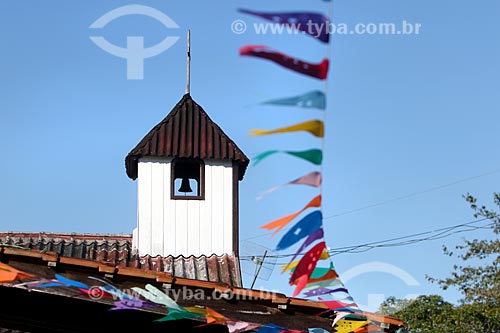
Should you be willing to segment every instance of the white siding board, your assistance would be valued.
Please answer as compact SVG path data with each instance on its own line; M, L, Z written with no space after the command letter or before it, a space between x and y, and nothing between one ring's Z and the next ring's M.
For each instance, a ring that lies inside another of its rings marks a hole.
M175 202L170 199L171 195L170 190L170 180L171 176L170 163L164 163L164 176L165 180L164 193L164 216L163 220L164 226L164 251L163 255L168 254L175 254L176 244L176 224L175 226L176 209Z
M211 191L212 185L211 186L212 168L205 164L205 199L204 203L200 207L200 220L201 218L200 229L201 236L200 241L200 250L201 254L210 255L212 248L212 207L211 205L212 195Z
M188 247L189 251L188 255L193 255L198 256L201 254L200 251L200 206L203 201L194 200L190 200L192 201L188 201L188 235Z
M151 251L151 221L152 223L151 214L151 163L139 163L138 170L139 181L138 188L138 195L139 201L138 212L140 224L138 224L138 234L139 238L138 247L141 254L149 254Z
M233 198L233 191L232 187L233 175L232 165L228 162L210 161L205 161L205 200L171 200L170 188L171 168L170 159L144 158L139 161L138 188L138 246L140 254L163 255L183 255L187 256L191 255L232 254L233 224L232 220Z
M225 167L223 170L224 175L223 176L224 183L223 184L224 188L223 193L223 206L222 210L224 217L223 216L224 224L224 231L223 235L224 239L224 253L232 254L233 249L232 244L233 237L232 236L233 231L232 216L232 168Z
M164 184L164 163L154 162L151 165L151 191L152 195L151 200L151 217L152 221L151 238L151 255L158 255L163 253L164 215L164 197L165 193Z
M174 255L183 254L188 256L188 236L189 238L188 229L187 219L188 213L188 200L175 200L176 211L174 223L176 227L176 246Z
M211 166L212 170L211 184L212 202L212 251L217 254L223 253L223 224L224 226L222 207L222 193L221 184L223 183L223 179L220 165Z

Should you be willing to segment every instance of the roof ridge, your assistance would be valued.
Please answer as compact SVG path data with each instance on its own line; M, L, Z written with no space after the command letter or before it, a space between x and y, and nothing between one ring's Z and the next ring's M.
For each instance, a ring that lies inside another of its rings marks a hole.
M239 174L239 179L242 180L250 160L235 143L195 100L189 94L185 94L182 98L163 119L150 130L143 138L128 154L125 159L127 176L132 179L136 179L138 175L138 162L140 158L148 156L157 157L172 157L191 158L212 159L225 161L229 160L237 163Z

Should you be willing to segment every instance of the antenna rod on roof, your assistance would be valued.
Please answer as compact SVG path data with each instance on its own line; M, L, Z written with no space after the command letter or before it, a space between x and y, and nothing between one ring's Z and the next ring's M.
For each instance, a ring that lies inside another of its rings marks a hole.
M190 94L190 63L191 59L190 50L190 29L188 29L187 34L187 80L186 85L185 94Z

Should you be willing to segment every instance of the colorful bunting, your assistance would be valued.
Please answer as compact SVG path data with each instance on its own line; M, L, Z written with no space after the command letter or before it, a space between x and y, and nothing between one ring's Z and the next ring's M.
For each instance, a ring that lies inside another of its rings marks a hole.
M252 15L271 21L276 24L280 24L291 27L316 38L324 43L329 43L329 34L328 30L330 22L328 18L322 14L309 12L294 12L268 13L252 11L243 9L239 9L239 12Z
M315 211L307 215L290 229L282 238L276 247L276 250L280 251L288 248L304 238L315 232L317 230L322 227L322 215L321 211ZM318 260L321 253L321 251L318 255Z
M324 288L318 288L311 290L304 293L304 296L307 297L312 297L330 294L337 293L348 293L348 290L345 288L338 288L334 289Z
M309 208L316 207L320 207L321 205L321 195L319 195L314 198L300 210L296 212L281 218L273 221L265 225L264 225L260 227L267 230L271 230L275 228L277 229L272 234L273 236L277 233L296 217Z
M335 310L340 308L351 307L357 307L357 304L355 303L344 303L339 301L331 300L323 300L320 298L319 300L328 307L329 310Z
M275 325L271 323L270 323L263 326L257 331L254 333L278 333L282 331L286 330L286 328Z
M337 333L348 333L369 324L371 322L367 320L366 321L362 321L346 320L343 319L337 322L337 326L335 328Z
M229 333L241 333L249 331L257 328L261 326L263 326L259 324L246 322L238 321L230 321L226 323Z
M294 269L296 265L292 267L292 266L295 262L295 258L302 253L302 251L317 240L324 238L324 233L323 228L320 228L314 232L310 235L308 237L301 246L296 252L292 258L290 263L289 264L284 266L282 270L285 271L289 269L292 270ZM329 258L328 254L325 259ZM322 259L321 256L320 259Z
M314 90L297 96L289 97L274 99L267 101L261 103L264 104L273 105L290 106L294 106L304 108L314 108L322 110L326 110L326 97L324 93L318 90Z
M322 328L309 328L308 331L308 333L331 333L326 330Z
M311 275L311 279L315 278L314 279L323 277L331 271L334 270L334 266L332 262L330 262L330 266L328 267L316 267L313 271Z
M311 274L315 267L322 253L326 248L324 240L316 245L304 255L295 269L290 279L290 285L297 284L293 294L294 297L299 294L301 290L305 287Z
M254 166L261 162L264 159L268 157L277 153L284 153L303 159L312 163L319 166L322 162L323 156L321 149L309 149L311 150L299 151L288 151L272 150L264 152L258 155L253 158Z
M337 317L335 321L338 331L343 331L347 326L356 328L360 322L369 322L364 318L353 318L359 322L354 325L350 322L347 314L360 311L337 274L332 263L327 267L316 267L318 261L329 258L324 236L321 206L321 196L319 195L298 211L265 224L261 228L273 231L273 236L281 230L306 210L313 207L321 209L308 214L292 227L281 239L276 246L276 250L284 250L306 238L291 260L289 264L282 266L283 271L291 270L290 285L296 286L292 296L296 296L305 289L305 295L309 297L325 295L335 299L323 300L330 310L324 311L328 316L339 311L343 311L343 315ZM320 13L310 12L263 12L244 9L239 9L243 13L256 16L272 22L310 35L325 43L329 43L329 35L328 28L321 32L318 27L327 27L330 22L328 17ZM240 48L239 53L243 56L251 56L266 59L299 73L323 80L327 79L329 63L328 57L318 64L308 63L262 45L248 45ZM272 99L261 103L265 105L290 106L326 110L326 97L324 92L314 90L300 95ZM303 131L308 132L314 136L324 139L324 123L320 120L312 120L270 130L260 129L254 129L249 132L256 136ZM297 157L317 165L321 165L323 160L322 149L310 149L305 151L271 150L266 151L254 157L254 165L271 156L282 153ZM290 182L268 189L259 196L258 200L284 186L294 184L321 187L321 172L312 172ZM326 331L319 328L309 329L309 333L321 333ZM300 260L294 260L315 243L318 243L307 251ZM268 331L264 327L258 332L278 332L281 328ZM311 31L311 26L317 28Z
M3 263L0 263L0 283L7 283L19 280L21 280L29 278L34 278L35 276L16 269L13 267Z
M122 310L136 310L150 308L154 307L155 305L149 302L138 299L121 299L121 300L114 302L114 307L109 309L109 311Z
M260 195L257 198L257 200L260 200L265 196L275 191L284 186L289 185L305 185L313 187L317 187L321 186L322 178L321 173L319 172L312 172L305 175L287 183L277 186L276 186L265 191Z
M252 56L262 58L273 61L277 64L294 71L303 74L319 79L326 80L329 66L329 60L325 58L318 64L309 63L289 56L278 51L273 50L267 46L257 45L249 45L240 48L239 52L241 56Z
M291 262L288 264L283 265L282 264L281 269L284 273L284 271L293 270L298 265L299 261L300 260L296 260L296 261ZM329 253L326 251L325 251L321 254L320 259L321 260L325 260L330 258Z
M307 121L293 125L276 129L271 130L267 130L257 129L250 130L250 133L256 136L275 134L282 133L288 133L300 131L304 131L308 132L314 136L322 138L324 135L324 123L320 120L311 120Z
M336 278L328 280L315 282L308 283L307 286L308 289L321 288L336 287L336 286L340 287L344 287L344 285L340 279Z
M154 303L164 305L168 309L180 311L187 311L176 303L176 302L163 292L157 288L150 284L147 284L144 289L137 287L133 287L132 290L146 299Z
M322 176L320 172L311 172L288 183L288 184L303 185L309 185L307 186L317 187L321 186Z
M168 310L167 315L159 319L155 320L159 322L175 320L184 319L188 319L203 316L202 314L192 312L178 305L176 302L163 292L152 285L151 284L147 284L144 289L137 287L133 287L132 290L148 300L154 303L164 305Z
M341 311L337 312L335 317L332 323L332 327L334 327L338 321L344 318L349 315L351 315L351 312L344 311Z

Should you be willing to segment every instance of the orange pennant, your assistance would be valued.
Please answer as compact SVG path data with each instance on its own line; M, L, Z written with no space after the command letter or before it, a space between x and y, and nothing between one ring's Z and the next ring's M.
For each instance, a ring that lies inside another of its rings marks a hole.
M319 195L314 198L304 207L300 210L294 213L289 215L273 221L265 225L261 226L261 228L269 230L276 228L272 235L273 236L286 226L286 225L296 217L306 210L306 209L314 207L321 207L321 195Z
M34 278L35 276L18 270L6 264L0 263L0 283L5 283L30 278Z

